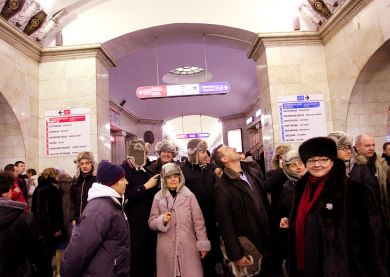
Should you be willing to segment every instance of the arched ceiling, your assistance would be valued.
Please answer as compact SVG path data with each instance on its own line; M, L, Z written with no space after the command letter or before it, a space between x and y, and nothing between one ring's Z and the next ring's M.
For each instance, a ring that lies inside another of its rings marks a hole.
M166 120L180 115L199 114L205 114L218 117L241 113L255 100L258 94L255 62L245 57L251 44L256 38L256 34L237 29L206 24L170 24L140 31L117 38L104 44L108 51L119 58L119 66L110 70L110 97L119 104L122 100L126 100L125 108L138 117L150 119ZM140 100L135 94L137 87L162 84L162 76L170 70L183 66L198 66L206 69L206 62L208 71L212 73L214 82L228 82L231 88L229 93L225 95L166 98ZM157 67L156 50L157 50L159 78L157 81ZM156 37L159 46L156 48Z

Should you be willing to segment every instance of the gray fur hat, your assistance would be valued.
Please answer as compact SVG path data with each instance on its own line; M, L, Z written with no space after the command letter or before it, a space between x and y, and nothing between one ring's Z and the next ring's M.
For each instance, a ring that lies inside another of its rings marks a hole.
M93 170L93 175L96 175L97 166L95 161L93 153L88 151L84 151L79 153L74 161L74 162L76 165L76 171L75 176L78 177L79 177L80 173L80 161L84 159L85 159L92 162Z
M165 195L165 194L168 189L167 187L165 178L166 178L174 174L180 175L180 183L176 189L177 192L181 190L183 187L185 183L185 179L181 169L177 164L173 163L167 163L162 166L160 176L161 174L161 189L163 194Z
M198 158L198 151L207 151L208 146L206 141L199 139L193 139L189 141L188 141L187 145L188 159L191 164L197 164L199 163Z
M158 155L160 155L161 151L167 151L173 153L173 157L176 157L179 151L179 148L173 141L164 139L163 141L157 143L155 147L155 150Z
M290 150L282 156L283 161L283 165L284 164L288 165L297 160L301 160L299 155L298 151L294 150Z
M351 135L342 131L336 131L328 134L328 137L332 139L336 144L337 146L344 145L353 145L353 139Z
M145 155L147 151L146 150L145 143L143 140L137 139L132 141L131 141L128 146L128 158L132 160L133 163L137 166L143 166L145 163Z

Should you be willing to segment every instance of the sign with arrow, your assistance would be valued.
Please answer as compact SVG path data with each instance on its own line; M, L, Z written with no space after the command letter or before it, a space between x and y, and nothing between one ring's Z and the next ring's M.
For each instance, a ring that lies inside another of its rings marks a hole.
M208 95L225 94L229 92L230 88L229 83L225 82L211 82L209 83L190 84L178 85L172 85L152 86L148 86L138 87L136 91L137 97L141 99L171 97L195 96L204 95Z
M78 108L74 109L64 109L45 111L45 151L46 157L58 156L75 155L82 151L90 151L91 147L90 127L90 108Z
M302 142L312 137L321 136L326 136L327 132L326 127L326 116L324 102L322 94L301 94L303 95L283 96L278 97L278 111L280 120L281 142L283 143Z

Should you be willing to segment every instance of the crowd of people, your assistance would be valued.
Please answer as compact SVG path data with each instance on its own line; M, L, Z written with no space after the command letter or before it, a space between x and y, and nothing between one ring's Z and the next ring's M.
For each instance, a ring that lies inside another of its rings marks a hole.
M206 140L191 139L187 145L188 156L180 161L174 161L180 150L173 141L165 140L157 143L155 149L159 159L151 162L148 157L150 145L139 139L131 141L128 146L126 160L119 166L104 160L97 164L91 152L80 152L75 159L76 174L73 178L59 169L51 167L45 169L38 175L35 169L27 169L24 162L6 165L0 175L0 276L83 276L180 277L253 276L269 277L276 276L307 277L355 276L390 277L390 170L390 142L384 143L382 158L375 151L375 139L367 133L357 136L354 144L352 136L338 130L325 137L317 137L306 140L296 150L287 144L276 147L273 162L274 168L267 172L248 155L243 155L234 148L223 144L215 147L210 154Z

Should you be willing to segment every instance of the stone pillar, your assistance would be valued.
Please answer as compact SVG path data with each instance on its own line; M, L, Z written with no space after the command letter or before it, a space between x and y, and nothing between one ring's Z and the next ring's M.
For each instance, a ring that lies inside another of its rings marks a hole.
M73 161L76 156L50 157L45 157L45 131L44 127L45 115L45 111L52 110L83 108L90 108L91 128L90 138L91 140L91 150L94 154L97 162L101 160L111 160L110 124L109 119L109 99L108 70L116 64L113 59L100 44L99 45L90 45L48 48L42 50L41 61L39 69L39 169L41 170L47 167L59 167L70 173L74 172L74 166Z
M127 132L123 131L116 131L111 133L111 136L114 138L111 144L112 147L111 152L111 158L113 163L119 164L126 159L127 155L126 142Z
M281 145L280 128L280 121L278 109L278 97L283 96L309 94L322 94L324 98L326 113L326 127L327 131L333 130L333 126L325 57L324 50L320 37L316 33L310 34L290 33L288 34L260 34L258 39L249 53L248 56L257 62L261 108L262 112L262 127L265 159L267 171L271 169L271 161L275 146ZM292 146L297 149L300 143L294 143Z

